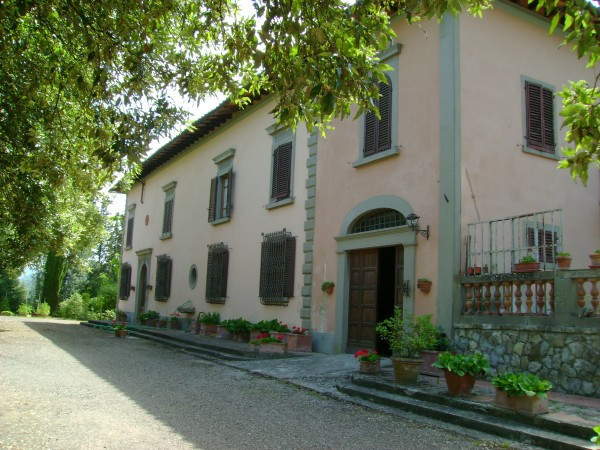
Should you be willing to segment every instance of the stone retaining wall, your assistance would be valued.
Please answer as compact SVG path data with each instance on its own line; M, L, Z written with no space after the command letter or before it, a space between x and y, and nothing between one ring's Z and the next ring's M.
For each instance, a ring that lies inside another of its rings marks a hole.
M523 372L532 373L551 381L554 391L587 396L600 397L600 329L594 328L472 324L454 324L454 340L457 352L462 353L482 352L491 362L491 377L504 372Z

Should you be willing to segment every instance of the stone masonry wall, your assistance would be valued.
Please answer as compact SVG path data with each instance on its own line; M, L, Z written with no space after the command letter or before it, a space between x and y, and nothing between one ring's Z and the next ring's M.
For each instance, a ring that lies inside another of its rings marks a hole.
M524 372L536 374L541 378L550 380L554 391L587 396L600 397L600 329L594 328L564 327L463 324L457 323L454 327L454 341L458 353L471 353L479 351L490 360L491 369L490 375L495 377L498 373L511 372Z

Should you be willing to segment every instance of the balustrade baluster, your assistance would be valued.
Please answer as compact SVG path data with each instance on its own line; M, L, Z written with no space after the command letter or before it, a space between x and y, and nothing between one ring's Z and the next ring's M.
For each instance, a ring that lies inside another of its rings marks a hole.
M598 311L599 301L598 299L599 293L598 287L596 285L598 280L596 279L589 279L592 285L591 292L591 304L593 309L592 314L593 317L600 317L600 311Z
M485 303L484 301L485 309L484 314L487 315L491 314L491 302L490 300L491 296L490 287L490 283L484 283L485 289L485 295L484 293Z
M513 314L519 315L522 313L521 309L522 303L521 296L522 298L521 285L522 283L519 281L515 281L515 283L514 283L516 287L515 292L515 300L516 312Z
M501 304L501 300L500 283L498 282L493 282L493 286L495 287L494 296L495 315L496 314L500 314Z
M475 312L476 316L481 314L482 300L481 301L482 295L482 288L480 283L476 283L474 284L475 288Z
M580 310L585 307L585 289L583 288L583 284L586 280L584 279L579 278L575 280L578 286L577 287L577 304Z
M471 314L472 301L472 297L471 284L467 283L465 285L466 293L465 310L464 314Z
M546 280L539 280L536 282L537 288L537 315L546 315L545 294L545 288Z
M512 314L511 308L512 304L512 294L511 290L512 286L510 282L503 282L504 290L504 314Z
M553 279L549 281L550 286L549 297L550 313L553 317L554 313L554 281Z
M533 291L531 287L531 286L533 282L529 280L525 282L526 286L526 293L525 291L526 299L526 307L527 309L525 314L529 315L533 314L531 309L533 304Z

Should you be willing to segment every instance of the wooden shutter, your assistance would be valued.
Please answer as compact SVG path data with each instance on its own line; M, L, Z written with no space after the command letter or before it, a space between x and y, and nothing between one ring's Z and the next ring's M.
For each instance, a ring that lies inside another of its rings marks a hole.
M379 110L381 119L378 121L377 144L376 152L387 150L391 148L391 125L392 93L391 83L390 78L386 76L388 84L381 82L379 84L379 92L380 96L379 101Z
M285 242L285 259L284 257L285 267L284 275L283 296L285 297L294 297L294 285L295 263L295 258L296 238L292 236L287 236Z
M172 225L173 209L174 200L172 198L164 202L165 203L163 221L163 228L162 233L167 234L171 233L172 229Z
M222 243L209 246L205 295L206 303L224 303L227 295L227 283L228 273L229 251L225 244Z
M216 208L217 186L218 178L211 179L210 194L209 200L208 217L208 222L212 222L215 220Z
M228 249L221 252L221 270L220 297L225 299L227 295L227 289L228 271L229 253Z
M364 146L363 155L368 156L375 153L376 149L376 137L377 119L376 115L372 112L367 112L365 119L364 142Z
M228 180L228 185L229 187L227 193L227 200L225 213L225 217L230 217L232 209L232 201L233 181L234 175L232 170L230 170L225 176Z
M554 105L553 92L539 85L528 82L525 83L526 97L526 109L527 145L532 148L550 153L554 153L555 149L554 128Z
M130 293L131 279L131 266L128 264L124 264L121 266L120 277L120 283L119 296L122 301L128 299Z
M171 280L172 276L172 259L168 258L165 262L165 281L164 298L167 299L170 297Z
M134 223L134 217L129 217L128 220L127 225L126 244L126 248L131 248L132 246L133 227Z
M267 240L263 240L261 244L261 261L260 266L259 289L259 297L267 297L269 294L269 283L270 275L268 270L269 262L270 250L271 244Z
M292 142L288 142L276 148L273 153L273 170L271 194L272 200L277 201L290 197L291 172L292 164Z
M165 301L169 298L170 294L171 281L172 273L172 259L165 255L157 257L157 268L155 292L155 300L160 301Z

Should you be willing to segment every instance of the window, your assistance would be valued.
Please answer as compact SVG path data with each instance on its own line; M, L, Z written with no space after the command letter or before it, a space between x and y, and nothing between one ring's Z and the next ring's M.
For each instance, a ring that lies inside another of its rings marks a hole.
M166 255L157 256L157 268L155 288L155 301L167 301L170 295L172 268L172 259Z
M374 210L360 217L353 226L351 230L351 234L389 228L406 225L406 218L399 212L392 209L383 208Z
M290 129L278 129L274 125L266 129L273 137L273 141L271 151L271 170L270 201L266 208L269 209L293 203L293 185L295 134Z
M525 81L524 85L525 97L526 144L528 148L542 152L554 154L556 145L554 121L554 89L547 86L529 81Z
M228 248L224 243L209 245L207 269L206 290L205 295L207 303L213 303L224 304L227 294L227 284L228 270L229 252Z
M128 206L127 209L127 215L126 232L126 236L125 249L131 249L132 247L133 230L134 224L135 208L135 204Z
M165 198L163 219L163 223L161 239L164 239L172 237L172 228L174 209L174 202L175 188L177 183L174 181L162 187L165 194Z
M132 270L130 264L121 264L120 277L119 298L122 300L127 300L129 296L131 288L131 274Z
M364 144L363 156L369 156L387 150L391 149L391 131L392 109L392 83L390 78L386 75L387 83L379 82L378 86L379 92L379 98L375 103L381 115L379 120L374 112L366 112L365 117Z
M528 226L526 231L527 235L526 238L528 247L537 250L536 258L539 263L555 263L555 258L557 251L557 247L559 240L559 233L555 231L556 227L541 227Z
M261 245L261 257L260 276L259 295L262 304L269 305L287 305L289 297L294 297L295 248L297 239L284 229L282 232L275 232L263 235L263 241Z
M235 149L231 148L212 159L218 167L217 176L211 180L208 213L208 221L214 225L228 221L231 215L232 207L233 177L233 157L235 154Z

